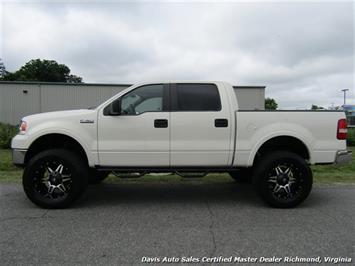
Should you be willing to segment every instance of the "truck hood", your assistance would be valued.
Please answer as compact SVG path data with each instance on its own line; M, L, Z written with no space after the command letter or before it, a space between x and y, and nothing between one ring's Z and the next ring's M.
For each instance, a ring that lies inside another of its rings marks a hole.
M96 113L96 110L86 109L82 109L78 110L72 110L62 111L48 112L31 115L27 116L22 119L24 121L41 121L53 119L64 118L69 117L67 118L74 117L83 117L83 118L89 115L91 116L94 113Z

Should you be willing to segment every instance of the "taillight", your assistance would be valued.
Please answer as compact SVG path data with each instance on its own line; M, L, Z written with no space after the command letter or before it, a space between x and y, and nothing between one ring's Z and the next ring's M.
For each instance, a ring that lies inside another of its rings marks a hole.
M347 123L346 119L339 119L338 122L337 135L337 139L342 140L346 139L347 137Z

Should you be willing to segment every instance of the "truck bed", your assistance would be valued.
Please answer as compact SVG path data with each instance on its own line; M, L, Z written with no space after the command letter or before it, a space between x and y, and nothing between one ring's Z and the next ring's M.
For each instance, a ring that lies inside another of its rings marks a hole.
M240 110L235 112L236 120L236 145L235 152L237 155L234 161L234 165L241 166L249 166L253 164L253 159L256 152L262 144L276 136L288 136L297 138L304 142L309 149L311 164L320 163L328 163L333 162L337 151L341 148L346 149L346 145L344 141L338 140L336 136L337 132L337 121L344 117L344 112L340 111L326 110L322 111L300 110L281 110L277 111L261 110Z

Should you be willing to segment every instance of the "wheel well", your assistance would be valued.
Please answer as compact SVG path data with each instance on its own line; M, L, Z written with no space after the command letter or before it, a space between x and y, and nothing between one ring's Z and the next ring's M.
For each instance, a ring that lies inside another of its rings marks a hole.
M293 152L297 154L306 160L310 160L310 155L308 149L304 143L300 140L294 137L286 136L278 136L280 137L275 137L265 142L259 149L254 159L254 164L256 159L261 157L271 151L280 150L285 150Z
M60 134L49 134L40 137L33 142L30 146L26 154L25 159L25 165L32 158L37 154L45 150L59 148L67 149L77 154L83 159L86 164L88 164L88 159L85 151L81 145L73 138L66 135Z

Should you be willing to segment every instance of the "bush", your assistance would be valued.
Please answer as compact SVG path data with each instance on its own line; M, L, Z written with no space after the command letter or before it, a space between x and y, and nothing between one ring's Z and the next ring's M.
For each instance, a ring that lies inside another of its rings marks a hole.
M348 128L347 141L347 145L350 146L355 146L355 128Z
M11 142L12 138L16 135L18 131L18 127L17 126L13 126L9 124L0 123L0 148L7 149L11 147Z

